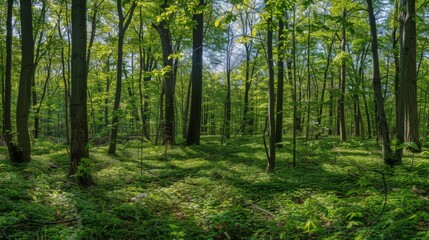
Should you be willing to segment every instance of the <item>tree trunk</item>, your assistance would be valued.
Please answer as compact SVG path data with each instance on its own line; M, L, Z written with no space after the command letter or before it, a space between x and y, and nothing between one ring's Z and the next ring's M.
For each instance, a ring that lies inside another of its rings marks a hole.
M163 125L164 138L163 141L164 144L175 144L175 124L174 91L173 59L174 58L169 57L173 54L170 30L169 30L167 22L163 19L158 25L153 27L159 32L162 47L162 51L163 67L168 70L164 75L164 84L163 82L165 93L165 117ZM166 5L162 7L167 7Z
M109 94L110 88L110 81L111 83L110 76L110 53L107 58L106 67L106 72L107 76L106 81L106 86L105 90L106 96L110 95ZM109 114L109 98L105 96L104 103L104 115L105 127L108 127L109 122L108 118Z
M371 35L371 46L373 69L373 87L376 104L377 116L377 127L382 139L382 150L384 162L389 165L392 165L397 163L393 157L391 146L387 121L385 116L384 103L382 92L380 72L378 52L378 48L377 33L376 22L373 11L372 0L367 0L369 20Z
M307 26L308 24L307 43L307 54L306 58L307 64L306 69L307 67L307 115L307 119L306 132L305 141L309 141L310 124L311 104L311 85L310 66L310 51L311 33L311 29L310 16L311 18L310 12L310 8L307 9L308 13L307 20L308 18Z
M13 162L18 162L17 150L16 146L13 142L11 115L11 108L12 84L12 37L13 33L12 26L12 20L13 0L8 0L7 5L7 18L6 25L7 29L6 40L6 61L5 76L4 99L4 111L3 115L5 138L6 142L10 159Z
M419 138L419 119L418 114L417 87L416 64L416 33L415 10L415 0L401 0L399 8L401 12L400 13L400 59L399 92L399 105L398 144L401 144L405 142L412 142L416 144L417 148L412 150L417 152L421 150L421 144ZM397 157L401 157L400 150L399 148L397 152Z
M334 130L333 132L334 126L334 93L333 95L334 89L334 78L335 77L331 76L330 83L330 89L329 106L329 124L328 122L329 127L328 134L329 136L333 136L334 134Z
M319 124L319 126L322 126L322 116L323 112L324 100L326 88L327 79L329 68L330 70L331 56L332 50L335 39L335 36L332 36L332 38L331 42L328 47L327 58L326 57L327 60L325 69L323 77L323 83L320 102L319 108L317 114L317 124ZM319 139L320 133L318 131L315 137L316 140Z
M64 86L64 102L65 122L66 144L70 144L69 117L69 99L70 101L69 83L70 69L68 64L69 58L67 58L67 69L66 67L66 63L64 46L62 46L61 49L61 66L62 78ZM59 37L62 41L63 38L61 30L61 27L60 22L61 24L60 14L58 14L58 21L57 28L59 36ZM70 47L70 44L68 44L68 47ZM68 29L68 24L67 27Z
M29 162L31 158L31 148L30 137L28 129L28 122L31 99L31 87L33 75L34 46L33 39L32 16L32 6L31 1L24 0L20 0L21 29L22 37L22 44L21 48L22 52L21 69L17 106L16 119L17 130L18 156L17 162Z
M346 70L346 66L345 59L342 59L341 70L340 88L339 105L339 127L340 137L342 141L346 141L347 140L346 133L345 104L345 100ZM342 36L341 49L344 53L346 49L346 28L345 23L343 23ZM346 10L344 7L342 16L344 22L345 20L346 22Z
M151 139L150 134L150 124L149 101L148 84L152 77L147 73L153 69L153 58L150 46L146 52L143 46L143 36L144 38L143 31L144 30L142 9L141 5L139 9L140 13L140 21L138 34L140 43L139 46L140 69L139 78L139 86L140 104L140 108L143 125L143 135L149 140ZM144 87L144 93L142 92ZM143 79L143 84L141 83Z
M268 162L266 170L267 173L271 173L275 172L276 154L276 150L275 146L276 140L275 103L275 90L274 71L273 48L273 30L271 25L272 21L272 12L267 21L267 51L268 73L269 73L268 78L268 87L269 95L268 100L269 98L268 107L268 117L269 139L269 149Z
M32 96L32 102L33 112L36 108L37 110L38 101L36 87L36 81L35 77L36 69L40 60L40 59L43 54L41 51L42 40L44 37L44 32L41 26L43 26L45 22L46 10L46 1L43 1L40 13L40 19L36 20L35 26L39 25L40 26L36 27L36 32L38 32L37 46L36 48L34 61L33 68L33 73L31 86ZM34 114L34 133L33 138L38 140L39 136L40 124L40 117L38 112Z
M133 15L135 8L138 4L134 1L125 17L122 8L122 0L117 0L117 10L119 18L118 29L119 33L118 34L118 47L117 45L118 56L116 68L117 73L116 80L116 89L114 105L113 111L112 126L110 142L108 152L110 154L116 154L117 137L118 133L119 123L119 113L118 113L120 106L121 93L122 85L122 75L123 53L123 45L124 41L125 33L129 25Z
M183 124L182 131L182 135L184 139L186 139L188 135L188 116L189 116L190 100L191 94L192 82L190 77L188 84L187 92L186 97L185 104L185 108L183 112L183 116L182 123Z
M285 36L283 32L284 30L284 23L282 19L279 19L278 28L279 26L278 33L279 37L278 50L278 58L277 65L278 69L277 76L277 86L276 118L275 127L276 125L276 134L275 143L282 143L283 123L283 109L284 87L284 46Z
M223 133L221 142L223 143L224 138L227 139L231 138L230 137L231 131L231 74L232 70L231 61L233 49L233 32L231 25L229 25L228 30L227 42L226 51L226 78L227 90L225 102L224 123Z
M292 162L293 166L296 166L296 142L298 126L296 125L298 124L297 117L297 88L296 83L297 85L296 76L296 34L295 30L296 26L296 16L295 5L293 8L293 15L292 36L292 52L293 76L293 92L292 96L293 104L293 125L292 129L293 133L292 140L292 145L293 151L292 149L293 158ZM287 68L290 68L290 64L289 67Z
M87 33L86 32L86 0L73 0L72 3L72 81L71 104L70 110L71 114L71 164L68 175L75 178L78 185L82 187L87 187L94 184L89 168L88 131L87 108L87 85L86 52Z
M203 33L204 35L203 26L203 10L195 10L196 12L193 16L193 21L195 21L196 25L193 29L193 43L192 64L191 77L192 87L192 91L190 114L191 117L189 123L188 131L188 135L186 139L186 145L200 145L201 118L202 94L202 81L203 59ZM199 4L196 8L204 6L204 0L199 0Z

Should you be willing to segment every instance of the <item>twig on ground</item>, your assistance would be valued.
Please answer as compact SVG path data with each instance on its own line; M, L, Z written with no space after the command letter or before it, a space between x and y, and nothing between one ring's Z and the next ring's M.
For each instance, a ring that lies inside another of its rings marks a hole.
M277 216L269 211L258 206L256 204L250 203L250 205L256 209L261 211L271 216L272 218L276 218Z

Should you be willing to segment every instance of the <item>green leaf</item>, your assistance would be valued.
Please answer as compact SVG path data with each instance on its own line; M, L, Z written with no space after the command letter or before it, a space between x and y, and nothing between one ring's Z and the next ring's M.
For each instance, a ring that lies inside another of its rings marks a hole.
M313 232L316 228L317 230L317 227L315 223L311 220L308 220L304 226L305 233L306 232L310 233Z

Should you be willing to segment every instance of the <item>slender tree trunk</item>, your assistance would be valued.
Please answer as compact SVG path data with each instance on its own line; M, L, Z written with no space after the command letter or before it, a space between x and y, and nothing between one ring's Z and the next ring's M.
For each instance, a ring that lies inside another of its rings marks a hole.
M159 115L156 133L155 144L158 145L160 135L163 135L163 138L165 138L165 133L164 128L165 124L164 113L164 103L165 89L165 85L163 81L161 88L161 90L159 98Z
M87 109L87 85L86 52L87 33L86 32L86 0L72 0L72 75L71 110L71 163L68 176L75 178L78 185L82 187L87 187L93 185L94 182L89 170L88 130Z
M11 108L12 84L12 37L13 33L12 24L12 20L13 0L8 0L7 5L7 16L6 25L7 29L6 40L6 57L5 80L4 99L3 120L4 124L5 138L8 150L9 156L12 162L18 162L17 150L16 146L13 142L11 114Z
M191 117L189 123L188 131L188 135L186 139L186 145L200 145L201 118L202 94L202 81L203 59L203 33L204 35L203 26L203 10L196 10L196 12L193 16L193 21L195 21L196 25L193 29L193 43L192 64L191 77L192 87L192 91L190 115ZM199 0L199 4L196 8L204 6L204 0Z
M49 56L48 60L48 64L46 72L46 77L45 81L43 85L43 91L39 102L37 106L34 106L34 110L36 115L39 115L41 110L42 104L47 92L47 89L51 74L52 58L52 56ZM37 118L34 119L38 121L41 119L39 117ZM39 126L39 122L37 123L38 124L34 126Z
M65 140L66 144L70 144L70 136L69 125L70 127L69 118L69 102L70 98L69 87L69 77L70 71L69 64L67 63L67 69L66 66L66 61L65 54L64 45L62 44L61 51L61 66L62 78L64 86L64 101L65 123L65 130L66 138ZM61 29L61 24L60 14L58 14L58 19L57 28L59 37L62 43L63 43L63 37ZM67 57L67 62L70 60ZM68 29L68 24L67 27ZM69 43L68 46L70 45Z
M394 85L395 107L395 129L396 135L398 134L399 124L399 117L400 119L399 112L400 105L399 100L399 75L400 71L399 67L400 63L399 54L398 39L399 41L398 32L398 25L397 23L399 19L398 16L398 8L399 0L395 0L394 3L393 27L391 39L393 52L394 64L395 73L394 78ZM399 154L399 149L398 149L395 154Z
M323 79L323 83L321 95L320 103L317 115L317 124L319 124L319 126L322 126L322 116L323 112L324 100L326 88L327 79L331 61L331 56L333 45L335 40L335 36L332 36L332 38L331 42L328 47L328 51L326 61L327 59L326 66L324 72ZM315 137L316 140L319 139L320 133L318 131Z
M310 16L311 18L310 11L310 7L306 10L308 11L308 15L307 17L308 21L307 26L308 24L307 43L307 57L306 62L307 60L307 67L306 65L307 71L307 119L306 132L305 141L309 141L310 124L311 104L311 85L310 66L310 49L311 33L311 29Z
M188 122L189 110L191 93L192 83L191 79L189 79L187 91L186 97L185 108L183 113L183 117L182 124L183 124L182 131L182 137L186 139L188 135Z
M33 67L33 73L31 86L32 96L32 103L33 111L37 108L38 102L36 87L36 81L35 76L36 70L42 54L41 51L42 40L44 37L44 32L42 28L45 22L46 10L46 1L42 1L42 6L40 14L40 18L38 22L37 20L36 27L38 23L39 26L35 28L37 33L38 31L37 45L35 53L35 55ZM40 122L40 117L38 113L34 113L34 131L33 138L37 139L39 138Z
M329 107L329 126L328 135L333 136L334 134L334 130L333 132L334 126L334 89L334 78L333 73L330 80L330 90Z
M117 0L117 10L119 18L118 31L119 31L118 36L118 44L117 48L118 56L116 69L117 73L116 80L116 89L114 105L113 111L112 126L111 135L108 153L111 154L116 154L117 137L118 133L119 123L119 115L118 110L119 112L120 105L122 86L122 75L123 53L123 48L125 33L129 25L133 15L135 7L138 5L134 0L128 12L124 17L122 6L122 0Z
M269 98L268 107L268 118L269 140L269 149L268 162L266 170L267 173L275 172L276 154L276 150L275 146L276 140L275 103L275 91L274 70L273 47L273 30L271 25L272 21L272 14L272 12L267 21L267 51L268 73L269 73L268 78L268 87L269 95L268 100Z
M147 51L144 49L143 44L144 37L143 32L143 19L142 8L141 5L139 9L140 13L140 20L138 33L140 45L139 43L140 72L139 75L139 84L140 106L141 114L143 125L143 135L149 140L151 139L150 134L150 126L149 105L149 101L148 84L151 79L149 72L153 67L153 60L151 48L149 47ZM144 87L144 93L142 92ZM143 79L143 84L141 83Z
M248 129L247 128L248 122L249 102L249 96L251 84L251 80L249 76L250 74L250 55L248 43L245 43L246 54L245 71L245 83L244 102L243 119L243 123L242 134L247 134Z
M106 86L105 91L107 97L109 95L110 87L110 81L111 83L110 76L110 55L111 57L110 53L107 58L106 67L106 72L107 76L106 81ZM109 118L108 120L109 112L109 99L110 98L106 97L104 99L104 117L105 127L107 127L109 123Z
M279 19L278 28L279 26L278 33L279 37L278 50L278 54L277 69L278 67L277 76L277 95L276 101L277 99L276 106L276 124L275 122L276 130L276 136L275 143L282 143L283 123L283 109L284 87L284 46L285 36L283 32L284 30L284 23L282 19Z
M347 139L346 134L345 103L345 96L346 74L346 66L345 59L342 60L341 69L340 89L339 104L339 127L340 137L342 141L346 141ZM346 28L345 23L343 24L342 35L341 49L344 53L346 49ZM346 10L344 7L342 16L344 22L345 20L346 22Z
M223 143L223 138L229 139L230 138L231 128L231 75L232 69L231 62L233 47L233 32L231 25L229 25L228 30L228 36L226 50L226 78L227 90L225 102L225 106L224 125L222 141Z
M373 69L373 88L375 97L377 113L377 127L382 139L382 150L384 162L389 165L392 165L397 163L393 157L391 146L387 121L385 116L384 103L382 92L380 72L378 52L378 48L377 33L376 22L373 11L372 0L367 0L369 20L371 35L371 46Z
M297 114L298 116L297 109L297 91L296 70L296 35L295 31L296 25L296 14L295 5L293 8L293 15L292 36L292 53L293 75L293 92L292 96L293 104L293 126L292 130L293 134L292 139L292 144L293 152L292 150L293 158L292 162L293 166L296 166L296 142L298 126L296 125L300 122L296 121L298 120Z

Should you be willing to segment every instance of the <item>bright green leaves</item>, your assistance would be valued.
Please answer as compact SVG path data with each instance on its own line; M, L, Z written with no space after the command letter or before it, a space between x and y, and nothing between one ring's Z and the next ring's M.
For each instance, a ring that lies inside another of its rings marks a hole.
M77 177L82 176L90 175L90 169L92 165L92 163L90 159L88 158L82 158L78 166L76 175Z
M231 11L226 11L225 13L215 20L214 25L215 27L219 27L225 29L227 25L228 25L237 20L237 14L236 14L230 10Z

